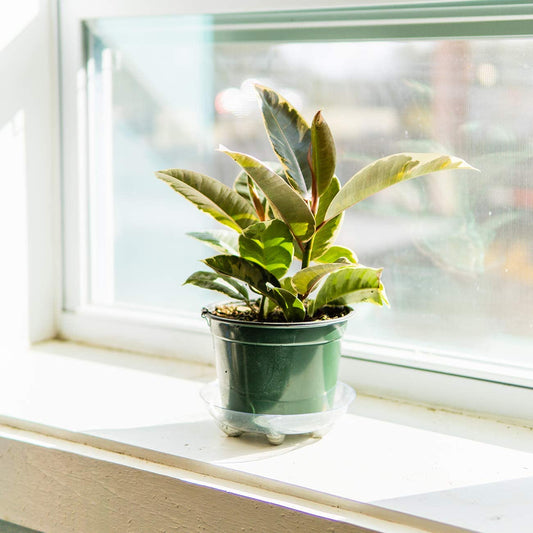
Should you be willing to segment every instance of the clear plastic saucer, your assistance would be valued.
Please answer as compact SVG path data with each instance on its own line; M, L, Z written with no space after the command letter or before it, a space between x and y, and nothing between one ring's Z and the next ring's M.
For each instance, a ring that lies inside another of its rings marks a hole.
M314 438L319 438L326 434L337 420L346 412L349 405L355 399L356 393L352 388L342 382L338 382L332 407L324 411L311 413L290 415L272 414L259 414L235 411L230 410L222 406L219 389L217 381L213 381L202 388L200 392L202 399L206 402L209 412L223 432L232 437L237 437L245 433L258 433L265 434L270 443L276 445L281 444L284 440L286 435L311 434Z

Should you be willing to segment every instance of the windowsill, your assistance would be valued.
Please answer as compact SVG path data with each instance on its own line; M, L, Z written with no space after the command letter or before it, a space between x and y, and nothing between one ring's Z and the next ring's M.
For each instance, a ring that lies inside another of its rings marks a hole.
M533 507L525 496L533 491L533 432L527 427L367 396L359 396L343 419L322 439L290 437L279 447L271 447L260 437L246 436L236 439L227 438L216 428L198 394L201 385L215 377L211 367L134 355L62 342L48 342L30 349L1 354L0 423L9 426L161 464L175 467L246 487L250 494L264 490L303 502L307 514L316 506L325 506L337 517L356 512L368 517L396 521L407 527L424 527L436 531L429 521L489 532L526 530L533 519Z

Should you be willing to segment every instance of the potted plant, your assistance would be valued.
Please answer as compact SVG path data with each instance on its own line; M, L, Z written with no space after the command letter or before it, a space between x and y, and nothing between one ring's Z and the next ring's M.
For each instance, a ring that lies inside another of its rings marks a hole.
M310 126L296 109L274 90L257 85L266 132L279 162L275 165L264 163L249 155L220 147L220 151L233 159L242 168L232 188L215 179L190 170L170 169L157 172L156 176L227 228L189 234L215 249L219 253L202 261L209 269L194 273L184 282L225 294L232 301L203 310L213 334L220 394L225 408L242 413L296 414L320 412L331 407L336 388L341 338L353 305L366 301L378 305L388 304L381 278L382 269L362 266L353 250L334 244L345 210L373 194L399 182L437 171L472 168L461 159L447 155L402 153L379 159L360 170L342 186L335 174L336 154L333 136L320 111L316 113Z

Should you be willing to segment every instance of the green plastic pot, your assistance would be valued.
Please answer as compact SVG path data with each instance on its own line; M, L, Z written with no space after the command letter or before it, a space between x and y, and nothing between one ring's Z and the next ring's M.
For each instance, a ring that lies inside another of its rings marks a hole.
M332 407L337 383L339 362L341 354L341 340L350 314L340 318L322 321L290 323L249 322L220 317L213 313L215 305L203 310L202 315L207 321L212 332L219 389L223 407L234 411L269 414L300 414L324 411Z

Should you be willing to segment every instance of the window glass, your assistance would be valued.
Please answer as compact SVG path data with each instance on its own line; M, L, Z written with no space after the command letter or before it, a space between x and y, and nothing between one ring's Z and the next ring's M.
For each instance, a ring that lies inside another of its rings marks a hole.
M533 38L420 39L359 41L345 35L339 41L306 39L290 42L272 38L244 39L226 27L222 39L210 17L170 17L96 20L87 25L91 180L91 284L93 302L159 308L196 314L204 303L217 300L213 293L180 285L212 251L184 234L217 225L154 177L153 170L174 167L191 168L231 184L239 168L216 149L219 143L269 161L274 158L265 135L253 87L255 80L278 90L310 119L321 108L336 140L339 154L337 173L343 183L372 159L400 151L451 153L467 160L482 172L454 172L406 182L365 201L347 213L339 243L353 247L364 265L385 267L383 279L392 305L389 310L361 304L348 332L360 338L527 365L533 349L533 183L530 172L533 156Z

